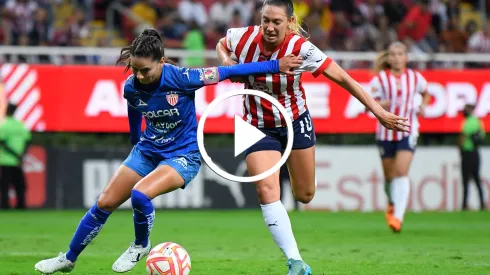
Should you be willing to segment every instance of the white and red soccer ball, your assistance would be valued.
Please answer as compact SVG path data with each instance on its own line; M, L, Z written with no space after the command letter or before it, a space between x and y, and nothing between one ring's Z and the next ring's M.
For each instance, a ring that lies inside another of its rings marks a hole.
M170 242L166 242L156 245L150 252L147 258L146 263L146 270L148 274L153 275L189 275L191 268L191 262L190 257L186 250L181 246L175 243Z

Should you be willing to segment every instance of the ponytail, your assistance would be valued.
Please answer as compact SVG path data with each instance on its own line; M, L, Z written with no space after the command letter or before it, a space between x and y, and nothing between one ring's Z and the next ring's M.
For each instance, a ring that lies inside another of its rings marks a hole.
M122 62L126 63L125 73L131 68L131 64L130 57L132 56L139 57L150 58L154 61L159 61L163 58L165 58L165 62L173 65L177 64L171 60L166 58L164 49L163 44L163 38L158 31L152 28L146 29L139 35L133 40L132 44L121 49L119 58L115 64Z
M382 51L377 57L374 62L373 70L375 74L376 74L383 70L391 68L390 64L388 62L388 51Z
M301 21L295 12L294 11L292 16L293 18L293 22L288 27L291 32L300 36L306 39L310 38L308 34L301 25L302 22Z

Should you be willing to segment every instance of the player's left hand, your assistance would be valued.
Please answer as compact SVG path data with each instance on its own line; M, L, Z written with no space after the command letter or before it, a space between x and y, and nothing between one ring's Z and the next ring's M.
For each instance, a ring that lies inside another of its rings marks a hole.
M383 112L378 118L378 119L382 125L386 128L390 130L394 130L404 132L409 132L410 130L410 125L408 121L408 118L404 118L396 115L387 111Z
M303 60L301 56L296 56L292 54L280 58L279 61L279 68L281 72L286 74L289 75L294 75L295 73L296 72L290 70L300 67L303 62Z

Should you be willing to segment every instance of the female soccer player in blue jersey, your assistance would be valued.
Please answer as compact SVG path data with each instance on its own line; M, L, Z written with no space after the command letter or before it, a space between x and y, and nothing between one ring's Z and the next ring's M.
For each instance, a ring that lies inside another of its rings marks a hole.
M155 215L152 199L160 195L185 187L197 174L201 164L201 158L197 144L197 122L194 101L194 91L206 85L212 85L234 76L245 76L253 74L280 73L292 74L291 69L299 67L302 62L301 58L289 55L279 60L246 64L198 69L180 68L165 62L162 38L155 29L146 29L136 38L130 46L122 49L119 61L124 61L128 64L126 70L132 69L133 75L128 78L124 87L124 96L127 100L131 142L135 145L128 157L116 172L94 205L82 219L72 239L67 253L61 253L56 257L38 262L34 267L42 273L69 272L74 268L77 257L83 250L99 233L110 214L131 197L134 216L135 241L116 261L113 265L114 272L127 272L134 268L137 262L145 257L151 249L149 237L154 221ZM144 115L147 127L141 135L141 119Z

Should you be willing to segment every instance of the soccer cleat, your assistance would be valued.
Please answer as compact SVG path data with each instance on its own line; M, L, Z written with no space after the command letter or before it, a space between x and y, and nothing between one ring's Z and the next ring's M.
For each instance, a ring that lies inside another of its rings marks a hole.
M312 274L312 270L311 269L304 261L292 259L289 259L286 265L289 267L289 271L288 271L287 275L310 275Z
M393 218L394 212L394 205L390 203L389 202L387 209L385 213L385 218L388 225L389 227L389 223L392 218Z
M131 243L130 247L115 261L112 267L113 271L121 273L129 271L133 269L139 261L147 256L151 250L151 245L149 241L147 247L143 247L140 245L136 245L133 243Z
M65 254L60 252L58 256L54 258L43 260L35 264L35 270L40 272L42 274L52 274L58 272L67 273L72 271L76 264L67 259Z
M388 222L389 227L396 233L400 233L402 226L402 222L396 218L394 217L392 217Z

